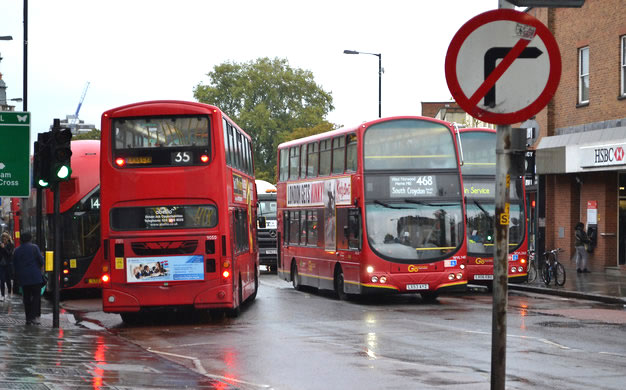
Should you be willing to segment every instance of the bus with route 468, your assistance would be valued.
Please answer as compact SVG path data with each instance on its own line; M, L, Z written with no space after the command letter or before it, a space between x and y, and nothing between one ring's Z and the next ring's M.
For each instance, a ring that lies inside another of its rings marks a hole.
M239 315L242 303L255 299L259 285L258 247L256 240L256 192L251 138L217 107L201 103L177 101L148 101L115 108L102 114L101 165L100 164L102 238L105 261L102 300L104 312L120 313L124 321L131 322L138 320L144 311L159 308L217 309L233 316Z
M466 203L467 225L467 269L468 283L492 287L495 231L496 147L496 130L485 128L462 128L460 132L463 160L462 171ZM509 193L510 212L509 232L508 279L512 282L525 282L527 278L528 258L528 239L526 231L525 194L525 185L523 176L512 178Z
M283 143L278 146L278 273L281 278L292 283L296 290L304 286L332 290L342 300L352 295L390 293L420 293L425 301L435 299L439 293L465 289L467 282L465 272L466 250L463 190L457 145L458 133L452 124L431 118L412 116L396 116L363 123L355 127L339 129Z

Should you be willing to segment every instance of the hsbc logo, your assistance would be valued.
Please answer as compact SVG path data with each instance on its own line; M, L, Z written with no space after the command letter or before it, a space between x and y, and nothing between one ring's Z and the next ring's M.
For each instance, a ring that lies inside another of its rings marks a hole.
M598 148L594 149L595 155L594 164L610 163L618 163L624 161L625 153L623 147L619 146L620 147Z

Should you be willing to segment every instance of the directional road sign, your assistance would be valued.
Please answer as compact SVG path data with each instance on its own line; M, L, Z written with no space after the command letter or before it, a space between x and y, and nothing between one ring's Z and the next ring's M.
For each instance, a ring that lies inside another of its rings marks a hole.
M30 112L0 112L0 196L21 197L29 197L30 193Z
M558 46L554 38L545 25L529 14L508 9L500 9L486 12L475 17L462 26L450 43L446 57L445 66L446 77L449 88L457 103L472 116L485 122L497 124L511 124L521 122L530 118L545 107L556 91L561 76L561 60Z

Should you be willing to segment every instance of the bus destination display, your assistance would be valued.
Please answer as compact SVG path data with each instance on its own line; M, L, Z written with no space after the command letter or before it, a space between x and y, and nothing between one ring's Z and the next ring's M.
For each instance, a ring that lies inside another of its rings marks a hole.
M390 190L389 196L393 198L429 196L433 196L437 194L437 186L435 177L431 175L426 175L422 176L390 176L389 180Z

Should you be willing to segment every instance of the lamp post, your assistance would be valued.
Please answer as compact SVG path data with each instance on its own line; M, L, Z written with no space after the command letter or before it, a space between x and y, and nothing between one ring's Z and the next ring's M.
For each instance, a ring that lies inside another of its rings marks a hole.
M382 116L381 107L382 96L381 92L382 80L382 75L383 71L382 66L381 53L373 53L361 52L353 50L344 50L343 54L365 54L377 56L379 61L379 114L379 118L383 117Z

